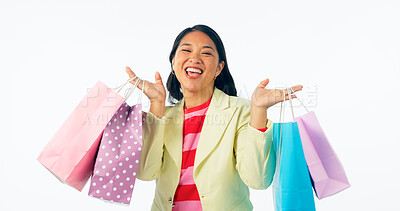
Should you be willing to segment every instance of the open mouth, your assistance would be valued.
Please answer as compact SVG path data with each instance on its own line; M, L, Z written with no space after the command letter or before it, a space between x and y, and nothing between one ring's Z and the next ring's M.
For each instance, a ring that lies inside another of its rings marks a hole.
M189 78L194 79L200 77L203 72L201 69L190 67L189 67L185 69L186 74Z

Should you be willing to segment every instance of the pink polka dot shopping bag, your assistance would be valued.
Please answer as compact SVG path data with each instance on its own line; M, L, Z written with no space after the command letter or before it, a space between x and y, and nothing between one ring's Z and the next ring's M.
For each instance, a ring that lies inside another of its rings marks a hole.
M141 153L142 141L142 104L138 104L131 106L124 102L111 119L105 128L100 144L90 184L89 196L91 196L108 202L112 202L125 205L129 205L131 200ZM139 102L141 102L142 92L139 98Z
M118 93L129 81L120 86L115 89L111 89L103 83L99 81L90 90L68 117L41 152L37 160L61 181L81 191L92 174L93 167L97 151L104 129L115 113L125 101L124 97L120 96Z

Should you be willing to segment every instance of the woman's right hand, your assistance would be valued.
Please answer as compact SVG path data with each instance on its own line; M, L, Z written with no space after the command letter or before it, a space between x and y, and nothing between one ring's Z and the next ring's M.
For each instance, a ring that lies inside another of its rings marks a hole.
M150 102L165 103L166 97L166 91L163 84L162 79L158 71L155 74L155 83L150 82L142 79L143 81L139 82L138 87L138 88L142 90L143 83L144 80L145 82L145 90L143 90L143 93L149 98ZM134 72L127 65L126 69L126 73L127 72L130 78L132 78L136 76ZM134 84L137 82L138 78L132 80L131 83Z
M161 118L164 114L165 109L166 91L164 86L162 80L161 76L159 72L155 72L155 83L150 82L142 79L144 81L145 85L143 92L149 99L151 104L150 107L150 112L151 112L159 118ZM134 72L127 66L126 68L126 72L127 72L130 78L134 78L136 76ZM143 84L142 80L138 85L138 88L142 90ZM131 83L134 84L137 82L138 78L132 80Z

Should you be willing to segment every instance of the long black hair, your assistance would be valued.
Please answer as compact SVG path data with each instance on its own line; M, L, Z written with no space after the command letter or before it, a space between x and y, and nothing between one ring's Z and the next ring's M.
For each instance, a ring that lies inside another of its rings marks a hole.
M172 69L172 61L175 55L177 49L183 37L187 34L194 31L200 31L208 35L213 42L216 46L219 57L219 63L224 62L224 67L220 73L215 80L214 85L216 87L228 95L233 96L237 96L237 91L232 76L229 71L225 50L223 43L218 34L211 28L205 25L197 25L185 29L176 37L172 49L170 53L169 60L171 64L171 71ZM169 94L169 102L173 104L182 99L183 95L181 91L181 86L178 80L175 75L171 72L166 83Z

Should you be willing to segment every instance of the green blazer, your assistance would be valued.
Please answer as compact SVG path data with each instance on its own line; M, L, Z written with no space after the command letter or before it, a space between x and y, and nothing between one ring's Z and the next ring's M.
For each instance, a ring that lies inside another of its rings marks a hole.
M198 190L202 206L204 211L216 211L227 210L231 211L252 210L253 207L249 199L249 187L256 189L266 189L271 184L275 169L275 154L272 144L272 122L268 121L266 132L262 132L249 125L250 119L250 101L246 99L227 95L219 89L215 88L203 125L196 153L193 174L194 180ZM155 196L151 210L172 210L174 195L180 179L182 158L183 124L184 116L183 107L184 103L183 99L174 105L166 107L165 115L160 119L149 112L144 118L143 125L143 144L137 178L146 181L156 179L156 187Z

